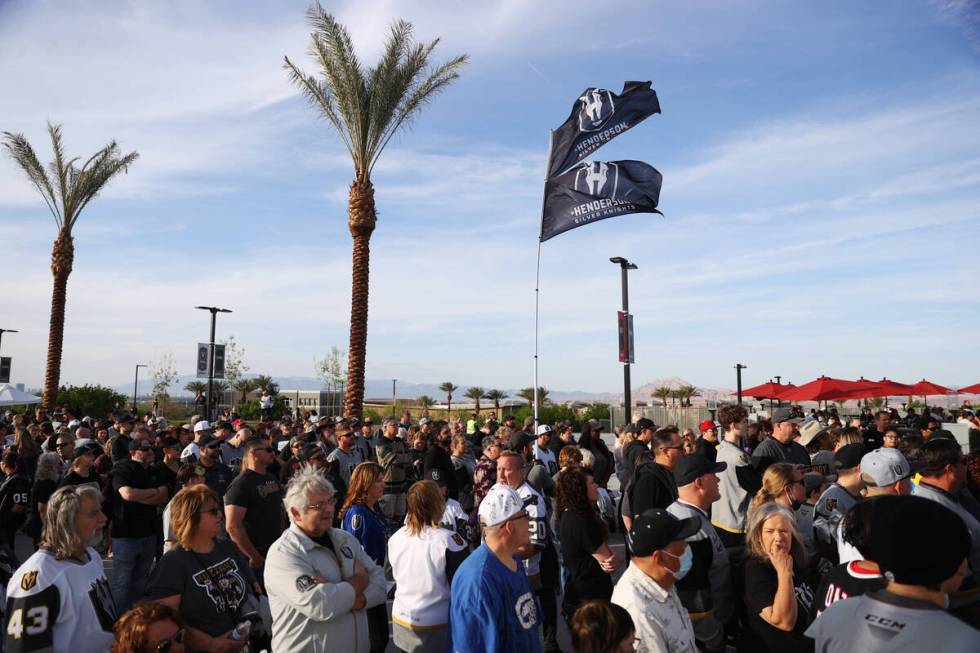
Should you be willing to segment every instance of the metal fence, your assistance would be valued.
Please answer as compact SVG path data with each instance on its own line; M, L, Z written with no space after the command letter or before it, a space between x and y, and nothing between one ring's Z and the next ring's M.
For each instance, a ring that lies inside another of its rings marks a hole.
M657 406L651 407L647 406L634 408L632 412L634 419L638 417L645 417L653 420L658 426L672 424L682 429L687 428L694 429L696 433L699 425L703 420L712 419L715 411L704 407L669 407ZM611 421L614 426L621 425L625 422L625 411L623 407L610 406Z

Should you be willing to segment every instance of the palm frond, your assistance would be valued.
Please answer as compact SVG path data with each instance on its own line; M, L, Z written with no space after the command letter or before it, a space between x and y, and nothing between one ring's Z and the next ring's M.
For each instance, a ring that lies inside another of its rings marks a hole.
M384 128L389 122L404 94L404 85L397 80L401 74L402 62L407 56L408 49L411 44L412 24L402 20L396 20L392 25L390 35L385 47L383 55L377 66L369 72L369 90L371 101L369 114L370 136L367 146L368 153L375 151L384 132Z
M63 215L59 224L59 229L64 229L66 221L65 216L69 213L68 198L68 174L64 159L64 153L60 125L53 125L48 121L48 130L51 141L54 159L49 164L49 171L54 180L60 196L62 211Z
M338 133L349 152L354 156L353 148L346 131L345 124L337 112L334 100L334 96L328 85L318 83L314 77L305 74L286 57L284 57L284 67L288 72L290 80L294 85L298 86L301 92L311 104L322 110L324 116L332 125Z
M139 158L138 152L131 152L123 157L118 156L119 149L115 141L88 160L79 172L77 180L72 189L72 196L74 212L66 217L66 223L71 231L78 217L87 204L97 195L110 180L120 172L128 172L129 166Z
M31 182L40 193L60 229L62 225L62 213L58 203L58 198L54 191L49 177L30 144L24 135L20 133L3 132L3 145L14 160L24 171Z

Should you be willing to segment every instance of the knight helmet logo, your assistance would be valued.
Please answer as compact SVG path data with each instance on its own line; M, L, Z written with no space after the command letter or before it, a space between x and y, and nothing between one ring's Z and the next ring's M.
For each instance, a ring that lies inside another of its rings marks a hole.
M592 88L585 92L579 99L580 103L578 119L580 131L596 131L602 128L607 119L612 116L615 110L612 92L604 89Z
M37 584L38 571L36 570L25 572L22 576L20 584L22 590L27 591L31 590Z
M619 167L616 163L604 162L584 162L575 173L574 186L575 191L595 196L602 196L617 199L619 175Z

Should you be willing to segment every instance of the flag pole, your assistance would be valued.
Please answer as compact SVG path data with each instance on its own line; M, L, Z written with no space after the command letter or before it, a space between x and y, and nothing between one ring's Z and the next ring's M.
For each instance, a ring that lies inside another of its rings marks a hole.
M549 146L546 161L546 170L544 178L544 187L542 195L541 215L537 248L536 269L535 298L534 337L534 355L533 384L532 392L533 398L533 413L536 430L539 422L539 384L538 371L539 352L538 348L539 338L539 295L541 251L545 205L547 196L547 184L553 150L553 142L554 130L550 130L549 135Z

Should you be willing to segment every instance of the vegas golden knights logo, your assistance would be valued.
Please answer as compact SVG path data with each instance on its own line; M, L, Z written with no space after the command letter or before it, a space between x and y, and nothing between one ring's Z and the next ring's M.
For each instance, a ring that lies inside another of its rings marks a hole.
M35 586L37 581L37 577L39 572L35 570L36 571L29 571L24 573L21 579L20 585L23 591L28 591Z

